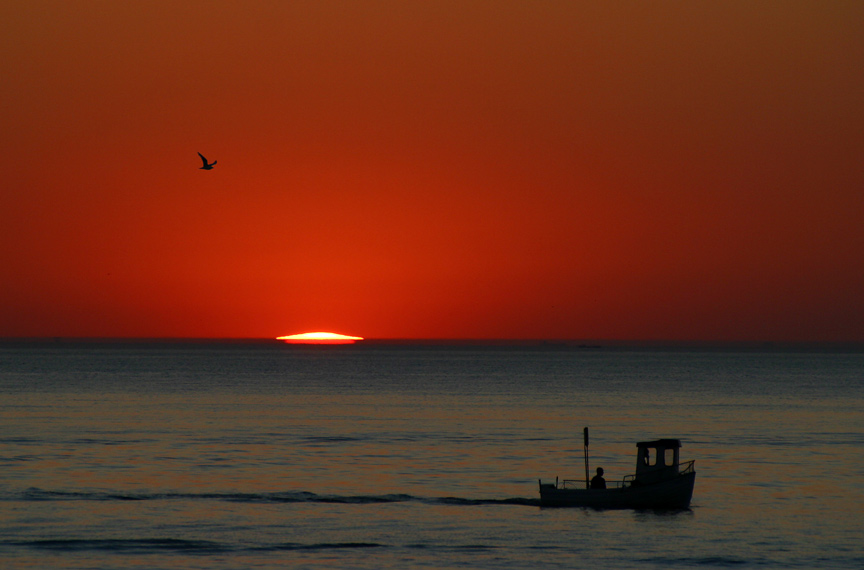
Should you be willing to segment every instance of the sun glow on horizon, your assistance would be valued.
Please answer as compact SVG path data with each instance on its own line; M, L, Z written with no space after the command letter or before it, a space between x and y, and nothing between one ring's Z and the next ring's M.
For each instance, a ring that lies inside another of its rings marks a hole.
M290 344L352 344L357 341L363 340L364 337L343 335L335 333L325 332L311 332L277 337L277 340L281 340Z

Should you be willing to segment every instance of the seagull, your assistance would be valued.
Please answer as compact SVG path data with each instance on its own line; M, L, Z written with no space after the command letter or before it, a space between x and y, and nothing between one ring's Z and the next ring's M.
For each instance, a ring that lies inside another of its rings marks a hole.
M213 166L218 162L216 161L211 162L213 163L208 163L208 161L199 151L198 154L202 160L203 162L203 166L199 169L212 170Z

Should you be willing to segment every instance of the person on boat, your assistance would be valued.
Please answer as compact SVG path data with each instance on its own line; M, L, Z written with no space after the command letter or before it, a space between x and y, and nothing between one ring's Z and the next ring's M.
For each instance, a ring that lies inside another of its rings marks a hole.
M591 479L590 486L591 489L606 489L606 482L603 476L604 472L603 467L598 467L596 471L596 475Z

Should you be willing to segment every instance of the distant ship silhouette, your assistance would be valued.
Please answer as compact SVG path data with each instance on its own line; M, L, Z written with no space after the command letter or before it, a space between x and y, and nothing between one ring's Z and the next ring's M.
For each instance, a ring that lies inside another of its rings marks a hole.
M212 167L218 162L216 161L211 162L213 163L208 163L208 161L199 151L198 154L202 160L203 161L203 165L200 169L210 170L214 168Z

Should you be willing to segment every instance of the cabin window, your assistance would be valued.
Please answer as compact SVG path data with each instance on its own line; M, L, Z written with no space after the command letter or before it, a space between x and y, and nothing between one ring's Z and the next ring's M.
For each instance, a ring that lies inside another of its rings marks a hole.
M645 448L644 452L643 463L646 466L655 466L657 461L657 450L650 448Z
M674 465L674 461L675 449L664 449L664 465L669 466Z

